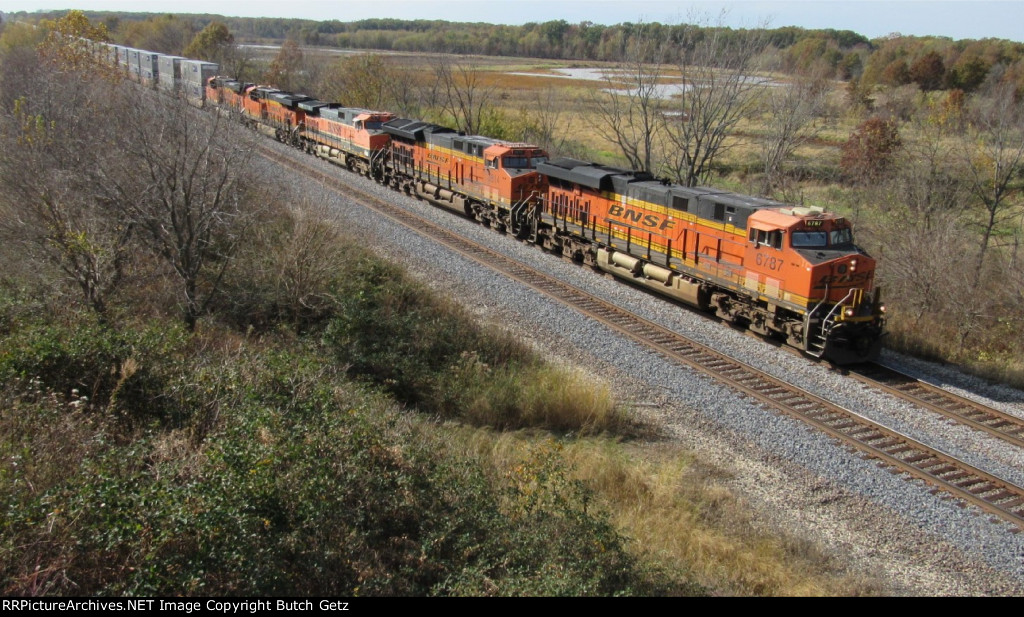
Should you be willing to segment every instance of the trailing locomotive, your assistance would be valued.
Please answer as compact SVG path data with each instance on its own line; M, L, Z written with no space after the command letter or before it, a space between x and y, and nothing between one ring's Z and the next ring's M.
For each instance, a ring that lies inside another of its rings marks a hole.
M205 102L261 132L406 193L463 214L489 226L704 311L768 337L776 338L806 353L840 364L868 361L878 356L884 327L884 307L874 283L875 261L854 244L850 221L816 207L801 207L705 187L685 187L654 179L649 174L565 158L552 159L538 146L458 133L452 129L379 111L352 108L225 77L210 77L205 84Z

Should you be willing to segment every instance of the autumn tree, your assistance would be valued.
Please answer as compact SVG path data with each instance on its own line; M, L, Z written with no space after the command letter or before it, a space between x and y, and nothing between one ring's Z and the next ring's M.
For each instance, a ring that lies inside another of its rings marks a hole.
M875 182L887 175L892 169L895 156L902 145L896 121L873 117L860 124L843 145L840 167L846 177L854 181L865 182Z
M345 105L376 110L389 109L402 98L399 90L412 90L403 85L403 75L379 54L359 54L346 57L336 63L327 71L319 91L329 100L343 101Z
M297 42L292 38L283 43L277 55L264 75L264 80L278 88L288 91L300 91L306 87L306 79L304 73L304 55Z
M171 55L182 55L184 50L194 40L196 33L196 28L192 21L175 15L168 14L141 21L135 21L129 22L125 29L124 40L130 45L134 47Z
M990 64L980 58L974 57L967 57L962 55L950 69L946 76L949 87L959 89L969 93L975 91L985 80L991 68Z
M910 65L908 73L909 80L915 83L924 91L931 91L940 89L945 83L945 66L941 55L934 51L929 51L917 59Z
M215 21L209 24L201 31L195 35L184 51L185 57L200 59L213 62L218 62L234 44L234 37L223 23Z
M899 58L894 60L883 69L881 77L884 84L895 87L905 85L911 81L909 69L905 59Z
M42 20L39 27L47 32L46 38L39 48L41 55L50 62L56 64L60 70L78 70L97 67L93 42L110 40L104 24L95 25L91 23L82 11L74 10L55 20Z

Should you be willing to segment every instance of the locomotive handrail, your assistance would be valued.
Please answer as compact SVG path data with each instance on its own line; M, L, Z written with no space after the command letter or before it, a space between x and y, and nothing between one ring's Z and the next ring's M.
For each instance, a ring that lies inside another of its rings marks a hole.
M512 227L512 232L515 234L519 233L519 219L526 208L534 196L538 194L537 190L533 190L530 194L525 197L520 201L514 204L510 210L510 216Z
M370 153L370 162L371 170L376 169L383 161L387 153L387 150L382 148L375 152L371 148Z
M826 285L823 299L808 312L804 321L804 351L819 358L824 352L824 347L825 337L822 335L822 344L819 353L815 354L811 347L812 343L811 321L815 314L825 303L828 297L829 287Z
M822 345L820 350L816 353L810 349L811 342L809 329L811 317L820 307L826 303L825 299L820 302L809 312L805 321L805 335L806 351L810 354L820 358L826 349L824 343L827 342L832 325L835 323L835 315L851 296L855 296L857 292L862 292L861 288L851 288L841 300L833 304L831 309L823 318L821 324L821 333ZM824 298L828 298L828 287L826 287Z

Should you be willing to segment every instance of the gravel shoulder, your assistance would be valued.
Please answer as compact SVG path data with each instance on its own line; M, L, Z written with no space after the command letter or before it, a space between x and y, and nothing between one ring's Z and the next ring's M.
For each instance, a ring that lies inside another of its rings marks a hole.
M312 181L295 178L268 163L266 173L306 197L326 204L343 228L444 295L456 299L484 321L496 324L531 342L551 358L593 372L612 384L620 399L633 403L635 414L658 430L659 438L696 453L704 462L725 471L722 481L755 512L754 524L810 541L845 565L849 572L878 578L885 586L884 592L895 595L1024 595L1024 534L939 494L922 483L892 473L834 443L801 423L768 412L704 377L670 363L530 289L460 257L408 229L404 229ZM731 329L708 318L525 245L456 216L339 170L342 178L365 191L410 207L440 224L600 296L815 393L953 453L969 455L971 461L1024 486L1024 453L871 390L828 369ZM961 394L1024 417L1024 392L987 384L945 368L887 353L886 361Z

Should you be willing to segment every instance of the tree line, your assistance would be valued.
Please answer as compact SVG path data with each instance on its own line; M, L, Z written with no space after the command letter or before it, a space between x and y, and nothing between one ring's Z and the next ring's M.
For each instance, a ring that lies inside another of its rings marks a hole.
M275 18L247 18L200 14L173 15L85 11L91 21L104 24L118 42L163 53L180 54L194 35L212 23L223 23L240 41L295 41L301 45L391 51L533 57L576 60L621 61L643 40L653 36L667 45L669 57L659 51L657 58L673 62L693 52L706 38L715 40L717 54L726 54L736 46L748 46L753 38L767 43L758 64L791 72L802 71L823 60L838 78L863 80L866 86L916 84L925 89L952 87L972 91L996 66L1012 67L1019 83L1024 76L1019 66L1024 53L1024 43L996 39L955 40L945 37L918 37L895 34L873 40L849 30L788 27L739 29L708 25L698 28L702 36L693 36L694 24L628 23L604 25L586 21L575 23L559 20L512 25L451 22L436 20L367 19L352 22ZM54 19L62 13L12 13L19 19Z

